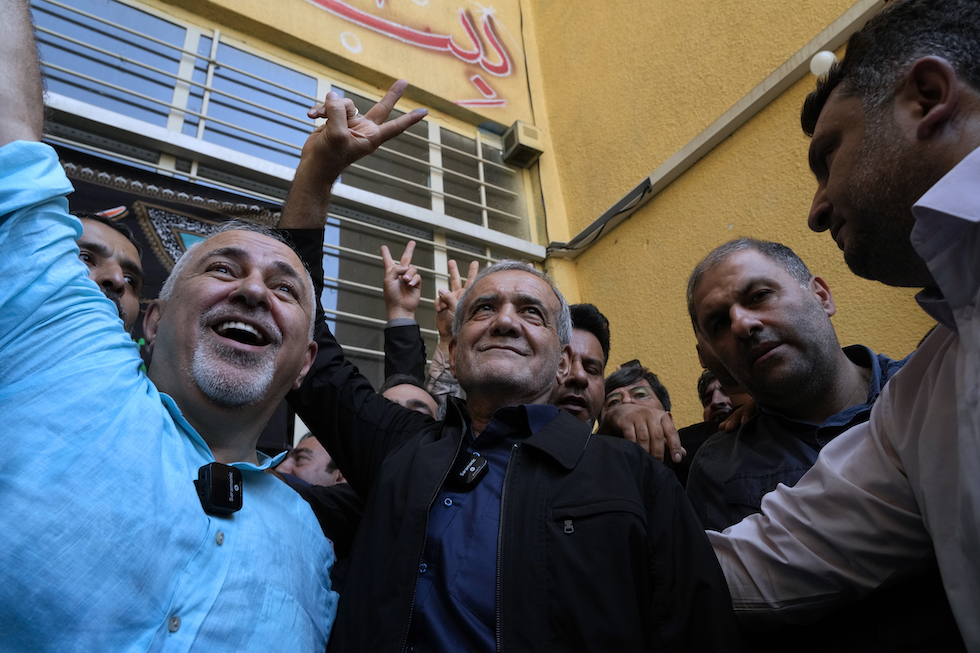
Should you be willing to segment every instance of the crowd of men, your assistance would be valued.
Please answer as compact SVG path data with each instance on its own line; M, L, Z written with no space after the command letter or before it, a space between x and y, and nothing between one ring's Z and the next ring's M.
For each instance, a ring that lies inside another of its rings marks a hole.
M592 303L569 305L550 277L526 263L505 260L462 276L455 262L435 304L440 341L429 370L415 314L422 288L410 242L398 260L384 247L386 383L377 391L346 357L322 317L320 246L332 185L345 168L423 118L424 109L386 120L406 86L400 81L366 115L332 92L309 115L324 120L307 141L278 230L233 222L186 252L144 314L145 358L129 335L138 315L142 277L139 243L112 219L68 213L70 184L42 133L42 85L27 2L0 3L0 166L0 405L6 417L0 478L5 582L0 585L0 648L20 651L225 650L266 651L718 650L980 651L980 329L974 322L980 289L980 55L980 4L974 0L894 0L849 40L846 55L807 98L801 117L817 187L809 227L830 232L854 273L886 284L923 288L916 300L939 323L909 358L895 361L862 345L841 346L830 320L836 309L829 285L783 244L742 237L710 250L690 274L686 300L704 373L698 383L704 422L676 430L668 391L649 367L634 359L607 375L612 326ZM255 451L260 431L284 398L311 429L290 452L270 457Z

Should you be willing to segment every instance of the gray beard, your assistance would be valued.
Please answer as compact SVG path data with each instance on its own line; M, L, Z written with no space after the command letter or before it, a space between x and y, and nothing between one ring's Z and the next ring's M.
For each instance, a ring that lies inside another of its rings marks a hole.
M226 408L243 408L253 406L261 402L266 396L274 377L275 365L274 356L262 356L258 358L233 349L220 347L199 347L195 350L191 368L192 377L204 394L217 405ZM237 373L227 374L220 371L222 367L230 364L239 369Z

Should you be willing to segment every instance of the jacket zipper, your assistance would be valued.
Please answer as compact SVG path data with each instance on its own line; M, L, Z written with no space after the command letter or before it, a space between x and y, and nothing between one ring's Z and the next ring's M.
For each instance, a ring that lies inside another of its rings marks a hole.
M496 563L496 593L495 600L496 622L496 652L500 653L502 649L501 606L502 564L502 551L505 508L505 499L507 491L507 481L513 460L520 447L520 443L515 443L512 447L503 479L501 494Z
M458 443L456 452L451 461L449 466L445 471L433 494L427 504L426 509L425 527L420 551L418 557L418 564L420 565L423 559L428 529L428 519L431 508L442 489L446 479L460 453L466 436L465 430L461 435ZM407 623L405 628L401 646L398 649L400 653L405 650L410 631L410 627L414 611L414 601L417 593L418 571L418 565L416 565L416 579L413 585L413 591Z

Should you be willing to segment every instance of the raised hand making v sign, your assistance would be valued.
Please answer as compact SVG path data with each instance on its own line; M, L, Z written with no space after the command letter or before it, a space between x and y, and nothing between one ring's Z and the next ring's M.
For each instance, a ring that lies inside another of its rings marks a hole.
M335 92L328 92L324 101L307 111L310 118L322 118L327 121L312 132L305 143L289 196L284 206L279 228L323 228L331 195L331 187L346 167L375 151L382 145L425 117L428 113L426 109L417 109L389 121L385 122L397 102L407 88L407 82L398 79L391 87L385 96L365 114L360 114L350 98L342 98Z

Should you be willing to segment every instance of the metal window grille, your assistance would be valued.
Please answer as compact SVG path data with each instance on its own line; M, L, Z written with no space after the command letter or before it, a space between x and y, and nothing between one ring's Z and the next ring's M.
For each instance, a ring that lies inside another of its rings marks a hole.
M48 90L294 169L303 143L314 125L305 115L306 109L317 101L322 79L245 50L216 30L202 30L153 15L149 11L114 0L32 0ZM425 120L404 135L349 168L344 183L525 239L529 239L522 172L503 163L499 141L479 131L466 136L445 128L431 129ZM332 84L333 90L352 99L363 112L375 101Z
M330 82L328 78L283 64L214 30L180 23L133 2L113 0L32 0L42 64L50 93L105 110L101 122L56 114L46 137L53 142L98 155L104 159L260 199L282 201L288 188L288 178L258 174L196 156L194 150L176 154L157 144L144 142L136 131L119 133L110 117L120 115L291 170L298 163L301 146L314 126L305 111L329 88L352 99L363 113L376 101ZM431 352L436 338L433 303L437 287L447 286L446 260L456 258L464 269L471 259L485 263L511 253L478 238L464 228L449 232L350 202L337 201L330 211L324 245L325 289L322 299L333 329L351 357L375 381L381 381L384 310L381 292L382 267L377 250L382 243L399 252L410 237L419 243L414 260L423 276L423 299L417 316ZM531 240L526 210L523 172L503 164L499 140L478 130L465 135L441 125L431 117L345 171L340 183L525 241Z

